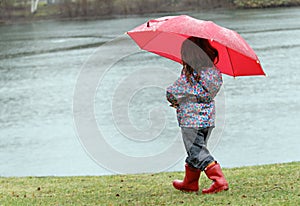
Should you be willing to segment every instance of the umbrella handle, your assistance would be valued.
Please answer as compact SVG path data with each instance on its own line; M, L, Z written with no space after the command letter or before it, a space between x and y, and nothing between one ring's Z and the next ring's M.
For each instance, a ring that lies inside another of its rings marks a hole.
M169 20L167 19L160 20L152 19L147 22L147 27L150 27L150 23L156 23L161 22Z

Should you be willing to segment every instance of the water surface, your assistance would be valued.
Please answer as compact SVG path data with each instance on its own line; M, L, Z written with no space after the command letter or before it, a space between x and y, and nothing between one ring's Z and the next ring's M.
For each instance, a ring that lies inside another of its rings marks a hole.
M110 172L100 167L86 154L79 141L74 127L72 107L74 88L83 63L93 54L98 47L151 18L157 18L158 15L140 17L90 21L52 21L31 23L22 25L0 25L0 172L0 176L87 175L109 174ZM226 98L226 118L222 138L213 152L214 156L226 167L296 161L300 160L299 142L300 102L299 88L300 82L299 60L300 46L300 8L284 8L280 9L246 10L242 11L213 11L188 14L200 19L212 20L221 25L237 31L246 39L256 52L268 77L247 77L235 78L224 76L224 90ZM158 96L150 95L152 99L156 98L152 105L140 100L149 98L147 90L132 98L130 110L132 124L147 128L148 122L141 123L139 119L145 119L145 113L162 100L155 97L164 98L160 90L150 90ZM169 132L162 133L165 142L178 129L173 111L167 115ZM114 141L120 150L124 149L143 156L143 151L137 149L129 150L127 145L121 141ZM165 60L148 55L145 61L156 61L165 64ZM125 72L132 72L132 67L125 64L117 64ZM183 159L170 170L183 170ZM117 73L107 77L106 82L114 81L119 78ZM99 122L105 122L107 117L100 115L104 108L98 111ZM170 63L166 63L176 71L180 71L180 66ZM137 57L133 58L131 62L138 61ZM140 64L138 68L142 68L144 64ZM159 150L163 148L153 147Z

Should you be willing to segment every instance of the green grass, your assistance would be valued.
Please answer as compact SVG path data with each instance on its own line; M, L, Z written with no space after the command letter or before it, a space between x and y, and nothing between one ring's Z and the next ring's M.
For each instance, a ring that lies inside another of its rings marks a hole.
M142 205L140 206L149 205L239 205L243 206L248 205L291 205L293 206L300 205L300 162L290 163L229 169L223 170L231 188L227 191L211 195L206 195L191 193L186 193L175 190L172 186L172 180L176 178L182 179L184 172L132 175L99 176L79 177L36 177L14 178L0 178L0 205ZM203 173L200 182L200 188L209 187L210 182Z
M275 7L292 6L299 6L300 4L300 0L233 0L233 2L236 7L245 8L260 8Z

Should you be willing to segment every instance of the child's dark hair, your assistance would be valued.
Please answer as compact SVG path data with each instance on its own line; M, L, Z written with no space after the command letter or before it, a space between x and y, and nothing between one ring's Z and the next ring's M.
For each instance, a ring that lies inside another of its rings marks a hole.
M200 80L200 73L201 69L207 67L211 67L218 62L219 58L217 49L216 49L212 46L211 45L207 39L200 38L198 37L192 37L194 36L187 38L183 43L181 49L181 55L183 66L183 71L185 74L187 78L188 82L192 83L191 81L191 77L192 75L197 82ZM194 71L196 71L196 76L194 75Z

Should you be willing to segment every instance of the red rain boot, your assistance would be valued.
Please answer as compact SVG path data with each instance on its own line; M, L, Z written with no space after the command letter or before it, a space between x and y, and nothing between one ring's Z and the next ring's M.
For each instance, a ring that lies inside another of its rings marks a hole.
M202 194L210 194L220 192L224 190L228 190L229 189L228 184L221 169L220 165L216 162L215 164L208 167L205 171L206 174L209 179L213 180L213 182L209 189L202 189Z
M198 192L199 188L198 182L200 177L200 173L201 173L200 169L193 168L188 166L188 164L186 164L185 167L185 177L183 181L178 180L174 180L173 182L173 186L178 190L189 192Z

